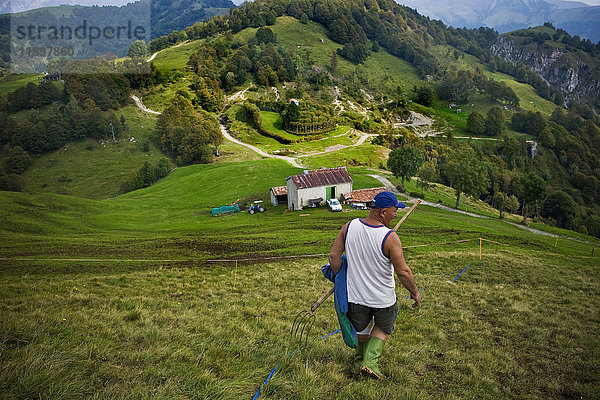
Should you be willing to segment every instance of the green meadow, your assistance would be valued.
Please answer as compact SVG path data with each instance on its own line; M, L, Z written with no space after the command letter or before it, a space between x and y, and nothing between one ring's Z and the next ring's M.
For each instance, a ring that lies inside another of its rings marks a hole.
M29 83L34 83L36 84L42 79L43 75L39 74L11 74L0 79L0 95L6 98L7 94L14 91L19 88L28 84Z
M157 117L140 111L136 106L128 106L118 111L118 116L122 115L126 118L129 129L127 136L119 138L116 144L111 140L102 140L86 139L67 144L59 150L33 158L31 166L23 175L26 183L25 190L29 192L40 192L69 194L87 198L98 199L116 196L121 193L120 185L124 182L147 161L154 164L160 159L165 157L160 150L160 138L154 129Z
M129 122L129 135L115 144L86 139L33 159L24 176L24 193L0 192L0 399L251 399L289 399L476 399L600 398L600 269L599 239L530 221L531 232L519 224L521 216L506 213L503 219L486 203L462 194L459 210L479 214L479 218L434 206L454 207L455 192L437 183L423 191L428 204L420 204L398 231L424 301L413 310L402 286L396 287L401 313L380 362L385 382L358 379L350 370L353 350L345 346L339 334L323 337L339 329L331 298L318 309L306 349L289 336L295 314L308 308L332 285L320 274L336 233L349 220L367 215L346 205L341 213L329 212L326 207L289 212L285 205L271 206L269 188L284 185L288 177L303 171L281 160L262 157L242 145L224 142L214 163L174 168L167 177L146 188L123 194L119 186L146 161L154 163L162 157L159 133L155 131L156 115L142 112L132 105L117 111ZM246 124L241 105L234 104L226 110L230 134L269 153L296 154L306 168L347 166L355 189L383 186L373 175L382 175L398 187L400 181L381 168L390 150L366 142L356 147L360 134L342 125L319 140L283 145ZM361 74L372 93L411 92L414 85L423 84L413 66L379 49L360 68L339 57L337 75L345 80ZM293 48L307 64L327 66L338 45L330 40L322 26L282 16L272 27L280 47ZM170 77L163 83L138 95L150 109L164 111L177 89L189 90L192 74L186 65L200 40L162 50L153 61L156 68ZM413 104L414 110L438 119L437 127L465 131L467 114L475 109L485 114L492 104L482 95L458 112L437 101L430 108ZM516 83L502 74L485 73L512 86L525 109L550 114L555 106L540 99L529 86ZM40 77L9 76L0 80L0 96ZM279 114L262 111L263 129L282 135ZM238 202L242 212L213 218L210 209ZM250 215L246 209L254 200L264 200L267 212ZM255 36L256 29L248 28L233 36L240 44ZM467 55L456 60L456 68L472 68L477 60ZM416 180L406 181L406 192L422 192ZM340 101L350 111L349 100L341 96ZM446 55L448 48L438 47L438 55Z
M320 208L289 213L284 206L269 206L265 213L212 217L209 209L238 200L243 208L256 199L268 201L268 188L283 184L289 175L302 172L279 160L264 159L253 161L220 163L179 168L153 186L104 201L44 193L0 193L2 258L0 262L0 358L0 397L8 399L37 398L162 398L237 399L254 397L273 368L278 367L260 393L260 399L503 398L597 398L599 394L598 283L600 276L597 243L567 238L571 232L556 230L557 237L534 234L495 218L477 218L420 205L399 229L406 257L422 290L423 306L412 309L401 286L396 290L402 310L380 364L388 380L380 382L357 379L350 371L351 352L338 334L319 339L338 329L331 298L318 310L307 348L292 354L299 346L288 334L295 314L309 307L330 285L320 271L336 233L346 221L366 214L346 207L338 214ZM355 189L380 186L367 168L350 168ZM458 279L451 281L468 266Z

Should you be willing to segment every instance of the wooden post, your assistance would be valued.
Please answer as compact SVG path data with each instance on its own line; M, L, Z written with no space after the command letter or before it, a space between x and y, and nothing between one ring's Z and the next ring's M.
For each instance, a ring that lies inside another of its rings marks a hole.
M234 279L234 287L233 285L234 290L236 289L237 273L237 259L235 262Z
M480 243L479 256L480 261L482 258L482 239L480 236L479 240L480 238Z

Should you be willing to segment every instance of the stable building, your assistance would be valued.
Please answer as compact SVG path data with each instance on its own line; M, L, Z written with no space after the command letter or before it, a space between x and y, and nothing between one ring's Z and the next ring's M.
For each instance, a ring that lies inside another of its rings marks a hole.
M286 179L287 185L288 209L292 211L303 209L305 207L317 207L328 200L335 198L339 199L343 193L351 192L353 182L346 167L338 167L334 168L324 168L316 170L305 170L302 174L291 176Z
M271 203L274 207L280 204L288 204L287 186L277 186L279 187L275 187L271 188L270 192L271 198Z
M349 204L354 208L370 208L373 200L376 195L382 192L388 190L384 187L379 187L377 188L359 189L342 195L342 202Z

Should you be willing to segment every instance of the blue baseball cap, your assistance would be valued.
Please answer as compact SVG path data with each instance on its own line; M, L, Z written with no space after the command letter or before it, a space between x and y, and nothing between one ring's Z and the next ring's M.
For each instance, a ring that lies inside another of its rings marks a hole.
M392 192L384 191L377 194L374 198L371 207L376 209L392 207L401 208L405 208L406 206L405 204L397 200L396 196Z

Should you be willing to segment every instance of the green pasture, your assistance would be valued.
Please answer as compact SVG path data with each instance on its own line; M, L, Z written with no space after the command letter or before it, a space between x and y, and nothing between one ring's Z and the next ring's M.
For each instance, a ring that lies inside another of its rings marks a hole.
M188 64L191 55L197 51L200 48L202 41L197 39L196 41L186 42L159 51L155 58L151 61L157 69L162 72L171 72L184 70L188 68Z
M497 81L504 82L513 89L519 98L520 102L519 106L527 111L541 112L547 119L557 106L553 103L540 97L532 86L515 81L514 78L499 72L492 72L484 68L484 74L489 78ZM455 49L449 46L435 46L432 50L438 59L442 59L450 66L457 69L462 69L475 70L476 66L480 64L478 59L471 55L465 53L459 52L459 58L454 60L453 56ZM466 117L469 112L476 110L485 115L490 108L498 104L488 100L486 96L475 95L469 104L462 104L459 106L464 112L468 111L464 117L464 122L460 122L456 125L461 128L466 127ZM459 122L450 115L447 115L448 120L453 124ZM455 112L455 110L450 111Z
M141 111L134 105L119 110L118 114L125 116L129 129L127 136L118 138L118 143L112 142L112 136L110 142L102 142L92 139L87 139L71 143L54 152L32 158L32 165L23 175L25 182L25 192L38 192L71 194L82 197L100 199L115 196L120 193L120 185L128 179L131 173L138 170L148 161L155 164L160 158L165 158L160 149L160 140L154 129L156 117Z
M336 151L323 154L319 154L306 157L300 157L301 162L308 167L312 169L317 169L323 167L330 168L338 166L364 166L374 168L378 168L386 164L388 150L384 147L370 144L368 138L365 143L359 146L346 148Z
M288 336L294 315L312 304L330 285L320 273L335 234L347 220L366 214L346 207L340 214L317 208L290 213L283 206L271 207L264 213L211 217L210 208L239 200L243 206L256 199L268 200L268 188L301 171L275 159L183 167L151 187L109 200L89 200L73 196L0 192L3 223L0 228L0 305L3 317L0 326L0 397L8 399L35 398L180 398L225 399L252 398L276 364L280 365L259 396L263 399L416 398L595 398L599 396L598 279L599 256L593 243L533 234L500 220L475 218L421 205L399 229L408 262L422 291L422 307L412 310L402 287L396 289L402 312L381 361L386 382L359 381L350 372L351 349L345 347L339 335L318 339L338 329L331 299L318 309L308 348L290 355L298 346ZM366 168L350 169L356 188L380 186ZM479 237L498 243L484 241L479 260ZM469 265L458 280L451 280Z
M283 144L271 137L261 134L257 130L246 123L245 116L242 106L238 104L235 104L225 112L229 119L228 128L230 133L243 142L254 145L269 153L282 152L288 151L297 154L319 153L325 151L333 146L351 146L355 144L359 138L357 134L349 127L342 125L337 126L334 130L320 134L321 138L288 144ZM261 111L262 127L267 131L273 133L290 140L295 140L304 138L308 139L311 135L296 135L288 132L282 129L281 115L278 113L267 111Z
M303 62L326 67L330 65L332 53L343 46L330 40L324 27L317 23L311 21L307 24L303 24L293 17L284 16L277 18L275 25L269 27L277 36L277 45L289 51L293 50L302 57ZM375 92L388 93L400 87L406 91L412 90L413 86L421 82L415 68L409 63L388 53L382 47L377 53L371 52L370 57L360 66L368 80L367 86ZM338 67L333 76L343 82L355 73L357 66L338 55ZM247 28L233 36L243 44L253 38L258 28Z
M527 111L539 112L547 118L550 116L557 106L551 101L543 99L536 93L534 88L527 84L517 82L511 77L505 74L499 73L489 73L485 71L486 75L498 81L503 81L511 88L512 88L517 95L520 101L519 106Z
M44 74L11 74L0 79L0 95L6 98L7 94L23 86L25 86L29 83L38 83L42 78Z
M193 82L192 78L193 74L188 65L191 55L197 51L202 41L198 40L197 41L187 42L161 50L151 62L155 66L157 70L171 77L167 81L144 92L143 97L144 104L149 108L156 111L162 111L169 106L174 95L179 90L189 91L189 85Z

